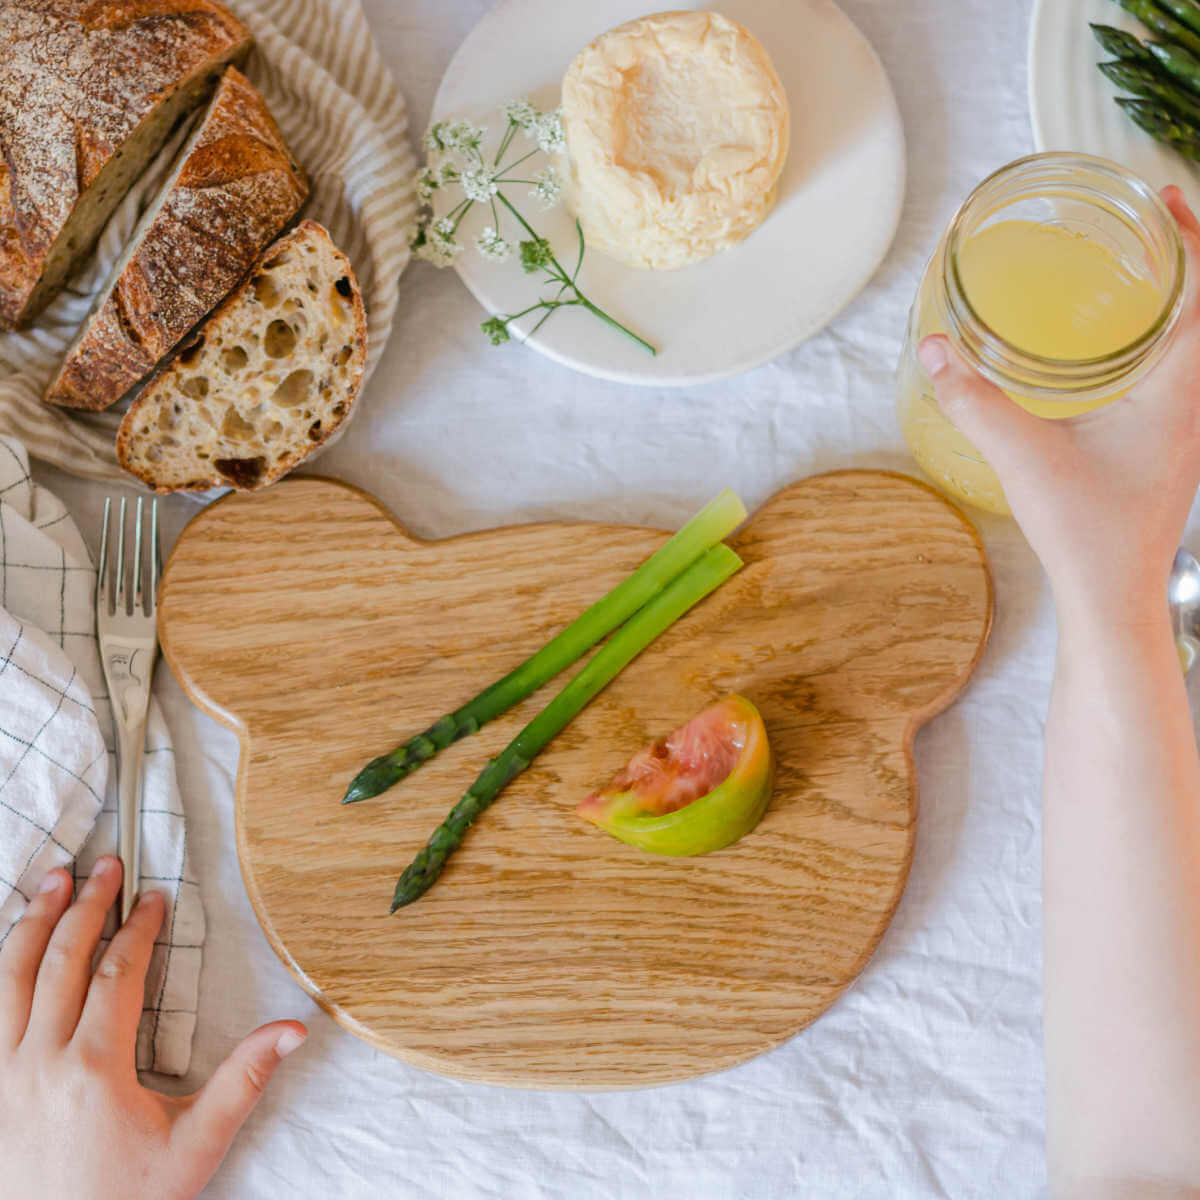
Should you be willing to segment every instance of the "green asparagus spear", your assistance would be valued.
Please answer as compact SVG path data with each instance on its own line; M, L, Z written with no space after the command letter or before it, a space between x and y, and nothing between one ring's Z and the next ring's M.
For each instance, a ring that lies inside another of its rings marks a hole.
M1196 54L1200 54L1200 36L1160 9L1150 0L1115 0L1120 6L1161 37L1178 44Z
M546 707L496 758L492 759L399 878L391 906L392 912L418 899L437 880L450 854L460 845L469 826L492 804L505 785L529 766L534 758L616 675L680 617L742 567L742 561L724 544L712 547L627 621Z
M1148 49L1133 35L1111 26L1093 23L1089 25L1097 40L1105 51L1120 60L1152 64L1154 60Z
M1135 63L1117 61L1099 64L1099 69L1119 87L1136 95L1159 101L1191 120L1200 121L1200 98L1193 97L1169 80L1164 80L1157 68L1151 69Z
M1194 32L1200 33L1200 5L1194 0L1157 0L1158 5L1169 12L1182 24Z
M1164 106L1152 101L1119 97L1115 100L1142 129L1193 161L1200 161L1200 128L1192 125Z
M735 529L747 516L741 500L727 488L617 587L598 601L533 656L461 707L392 751L369 762L348 786L343 804L375 797L417 769L423 763L460 738L475 731L513 706L579 659L589 649L623 623L690 564Z
M1200 95L1200 58L1182 47L1169 43L1151 41L1146 43L1146 47L1163 71L1179 83Z

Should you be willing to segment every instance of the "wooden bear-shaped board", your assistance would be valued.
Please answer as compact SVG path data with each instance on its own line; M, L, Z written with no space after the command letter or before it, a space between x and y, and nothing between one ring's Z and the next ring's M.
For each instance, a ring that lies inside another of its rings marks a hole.
M481 769L565 682L565 675L376 800L342 807L343 788L361 766L505 673L637 565L665 539L661 531L608 525L546 524L504 528L431 543L412 538L368 495L335 481L297 478L258 495L226 497L197 516L183 534L165 571L160 608L161 645L171 668L198 705L238 733L242 747L235 816L243 881L270 943L303 986L348 1030L407 1062L456 1077L505 1085L588 1089L660 1084L734 1065L789 1038L825 1010L865 966L897 906L909 869L915 836L916 788L911 750L915 730L954 699L981 656L992 618L992 586L983 547L968 521L930 488L897 474L855 470L810 478L773 496L732 540L746 568L664 635L593 702L473 827L439 883L417 903L388 916L394 879ZM609 779L638 748L735 690L760 706L778 762L776 791L761 826L734 846L697 859L662 858L617 842L573 814L576 802Z

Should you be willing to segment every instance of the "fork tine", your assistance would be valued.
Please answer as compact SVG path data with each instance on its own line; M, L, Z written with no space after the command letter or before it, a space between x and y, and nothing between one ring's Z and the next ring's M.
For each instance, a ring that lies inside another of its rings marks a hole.
M152 501L151 508L150 568L151 583L148 610L152 615L156 609L160 567L160 555L158 517L158 500L156 496Z
M120 502L119 513L118 546L117 550L116 573L115 607L120 610L126 609L127 591L125 577L125 530L127 510L127 499L123 496Z
M140 495L136 502L134 555L132 567L133 595L133 610L135 614L143 613L143 598L144 594L143 583L142 556L143 530L143 499Z
M97 577L97 602L98 606L102 603L106 612L110 611L110 591L108 585L108 546L111 506L111 497L106 497L104 506L102 532Z

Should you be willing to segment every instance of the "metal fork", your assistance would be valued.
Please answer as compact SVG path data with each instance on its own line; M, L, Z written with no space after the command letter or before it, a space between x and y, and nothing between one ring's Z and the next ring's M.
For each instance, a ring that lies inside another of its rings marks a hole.
M158 651L156 608L160 564L157 499L150 505L150 536L143 538L144 514L143 498L136 501L133 560L127 572L125 552L126 498L120 500L114 565L109 569L111 497L105 501L96 597L97 628L100 651L117 730L119 794L118 827L119 853L124 868L120 915L122 924L131 912L138 890L140 875L142 761L151 682ZM148 545L143 564L143 542Z

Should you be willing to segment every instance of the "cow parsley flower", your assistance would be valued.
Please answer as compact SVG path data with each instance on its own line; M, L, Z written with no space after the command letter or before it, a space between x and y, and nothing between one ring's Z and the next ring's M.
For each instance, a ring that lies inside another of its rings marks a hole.
M551 165L534 177L530 196L538 200L544 211L554 208L560 200L563 188L563 181L555 167Z
M535 126L539 114L527 98L522 97L508 101L502 108L503 114L513 124L528 132Z
M549 113L538 116L534 125L532 133L536 140L540 149L547 154L554 154L561 153L565 148L565 134L562 123L560 109Z
M482 257L491 261L502 262L508 259L512 253L512 245L506 240L492 227L488 225L479 235L475 241L476 248Z
M473 202L488 203L500 191L495 175L486 168L472 168L463 172L460 180L464 195Z
M456 241L456 223L446 218L439 218L420 230L412 245L413 250L417 257L429 262L438 267L445 267L451 265L463 250L462 244Z
M427 167L420 171L417 178L417 195L419 203L426 204L430 202L434 192L439 186L438 173Z
M518 333L523 339L533 335L550 316L563 307L586 310L654 355L655 347L594 304L579 288L578 279L585 252L583 229L576 221L578 246L570 272L559 260L550 241L536 232L503 189L520 185L546 210L559 203L565 182L556 165L535 160L538 153L553 156L565 151L565 137L560 112L540 112L527 98L517 98L502 106L504 126L483 152L487 129L462 119L433 122L424 136L427 164L417 177L416 192L422 210L411 246L414 255L439 267L453 266L463 252L460 231L484 260L501 263L517 255L524 273L539 276L546 290L520 311L491 315L480 327L492 345L502 345ZM512 149L518 132L535 145ZM513 324L526 318L533 324L529 332ZM492 220L480 229L482 213L489 211ZM481 213L470 215L477 205Z
M431 154L454 152L463 153L478 152L486 133L486 127L476 127L466 120L439 121L430 127L425 138L425 149Z
M481 329L494 347L509 342L510 338L506 320L499 317L492 317L481 324Z

